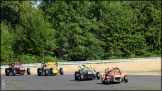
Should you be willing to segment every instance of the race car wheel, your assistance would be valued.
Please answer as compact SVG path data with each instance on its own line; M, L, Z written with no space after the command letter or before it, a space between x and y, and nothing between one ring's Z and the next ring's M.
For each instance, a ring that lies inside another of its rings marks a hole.
M102 77L102 74L101 77L101 81L103 85L105 83Z
M44 73L44 75L47 76L48 72L45 68Z
M6 67L5 72L6 76L9 76L9 69L7 68Z
M108 78L107 77L106 82L107 85L110 84L110 78Z
M40 69L39 67L37 70L37 75L40 76L41 76Z
M75 76L75 80L78 80L79 72L77 70L74 75Z
M15 76L16 74L16 69L13 69L12 71L12 75Z
M50 74L53 74L53 68L50 68Z
M124 80L126 84L128 81L128 76L124 76Z
M98 71L96 74L97 79L100 79L100 73Z
M64 74L63 69L64 68L60 68L59 72L60 70L60 75L63 75Z
M27 75L30 75L31 73L30 68L27 68Z

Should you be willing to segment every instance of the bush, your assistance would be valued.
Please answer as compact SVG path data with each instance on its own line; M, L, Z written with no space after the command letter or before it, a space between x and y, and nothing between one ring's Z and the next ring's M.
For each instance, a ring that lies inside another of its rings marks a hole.
M38 62L40 58L38 56L30 55L20 55L15 59L18 59L14 61L19 61L24 64L35 63L37 63Z

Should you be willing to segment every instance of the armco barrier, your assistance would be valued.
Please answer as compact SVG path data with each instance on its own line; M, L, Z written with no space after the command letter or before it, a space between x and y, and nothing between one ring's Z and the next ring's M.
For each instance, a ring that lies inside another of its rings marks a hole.
M161 60L161 57L154 57L150 58L135 58L123 59L119 59L105 60L99 60L85 61L77 61L63 62L58 62L58 65L74 65L89 64L93 64L108 63L123 62L139 61L150 60ZM29 68L40 67L41 65L41 63L36 63L32 64L23 64L24 67L31 67ZM8 67L8 65L5 65L1 66L1 69L4 69Z

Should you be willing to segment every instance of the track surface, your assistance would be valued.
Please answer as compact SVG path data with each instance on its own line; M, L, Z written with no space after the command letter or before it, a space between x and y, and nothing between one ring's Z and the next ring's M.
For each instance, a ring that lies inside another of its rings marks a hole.
M160 90L161 88L161 75L128 75L128 83L113 84L107 85L101 84L101 80L80 81L75 81L74 79L74 75L66 74L65 75L47 76L42 76L38 77L37 75L33 75L15 76L9 76L1 75L1 79L4 79L6 84L6 91L7 89L18 90L128 90L132 89L145 90Z

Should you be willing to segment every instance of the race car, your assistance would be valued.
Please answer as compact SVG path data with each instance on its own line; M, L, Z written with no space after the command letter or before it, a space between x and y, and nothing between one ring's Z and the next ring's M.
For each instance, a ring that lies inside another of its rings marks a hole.
M6 76L9 76L11 74L14 76L18 74L20 75L24 75L26 72L28 76L29 75L31 74L30 67L29 69L28 67L26 71L24 67L20 62L16 62L14 63L7 64L9 65L9 68L6 68L5 71Z
M59 71L55 63L56 62L45 62L47 63L42 63L41 68L38 68L37 71L37 75L39 76L46 75L44 76L51 75L57 75L59 72L61 76L62 75L64 74L63 68L60 68Z
M76 81L77 80L81 80L79 81L86 80L92 80L98 78L96 79L100 79L100 72L96 72L95 69L90 66L83 65L78 67L78 71L75 71L74 76Z
M101 78L103 84L117 83L119 83L125 81L126 84L128 81L128 76L126 74L122 73L118 67L115 67L111 69L107 68L105 70L105 74L102 74L101 76L102 80Z

